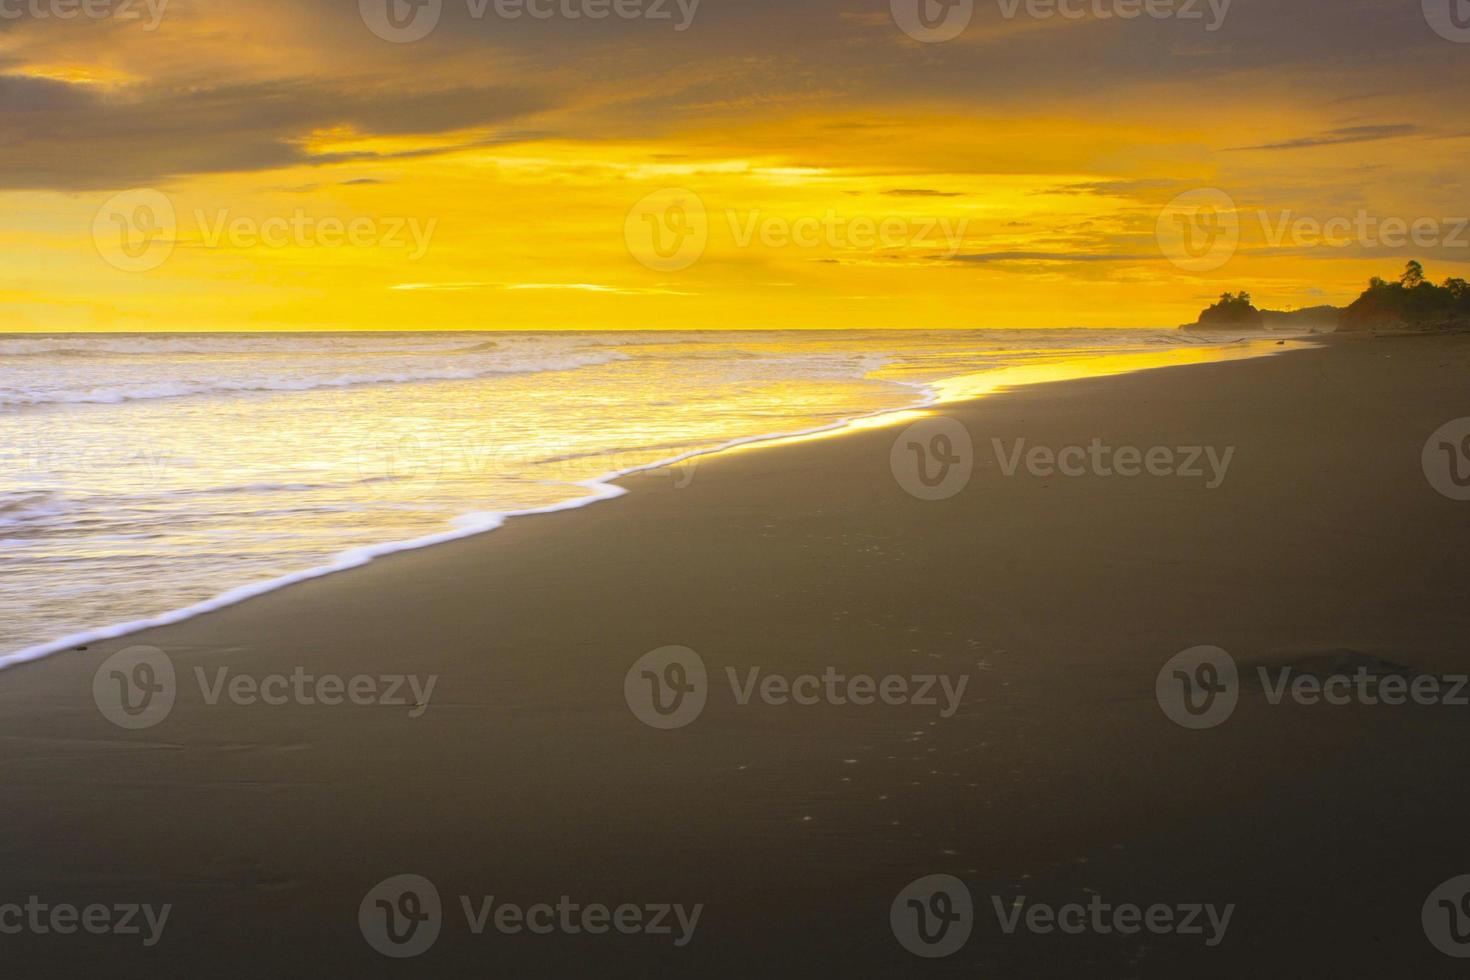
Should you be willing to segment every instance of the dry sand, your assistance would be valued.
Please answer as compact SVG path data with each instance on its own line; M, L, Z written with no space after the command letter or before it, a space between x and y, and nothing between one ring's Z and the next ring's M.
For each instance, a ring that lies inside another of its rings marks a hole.
M657 473L629 479L630 495L581 510L516 521L491 535L397 556L191 620L0 673L0 901L174 903L159 945L117 936L0 935L0 956L11 975L162 976L1241 976L1447 976L1464 968L1429 945L1420 908L1438 883L1469 871L1470 707L1271 705L1249 680L1229 721L1198 732L1172 724L1155 698L1155 675L1176 652L1205 643L1228 649L1249 678L1258 664L1349 664L1366 657L1437 675L1470 671L1470 505L1436 494L1420 466L1428 434L1470 411L1470 337L1345 338L1276 357L1037 386L942 409L973 434L978 460L968 488L946 501L909 496L889 472L896 427L706 459L685 488ZM679 949L670 935L471 935L458 899L704 905L692 942ZM724 677L725 668L970 677L954 717L927 706L737 704ZM1044 445L1235 447L1227 479L1212 491L1200 479L1002 476L990 438ZM1235 904L1225 941L1210 949L1201 936L1002 933L991 900L1086 904L1095 893L1105 902ZM250 674L439 675L429 708L205 704L194 668ZM156 728L127 732L104 720L92 701L93 674L108 655L139 643L164 649L180 672L178 704ZM960 953L932 961L910 956L889 930L889 903L910 880L936 872L961 877L977 905L973 935ZM641 654L671 643L697 650L712 674L706 709L688 728L660 732L638 721L623 699L624 674ZM439 941L418 959L388 960L358 931L358 903L379 880L403 872L432 879L446 907Z

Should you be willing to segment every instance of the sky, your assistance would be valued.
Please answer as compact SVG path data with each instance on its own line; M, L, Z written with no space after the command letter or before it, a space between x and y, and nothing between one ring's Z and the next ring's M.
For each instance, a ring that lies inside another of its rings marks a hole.
M935 328L1177 326L1223 291L1249 290L1260 306L1281 309L1351 301L1372 275L1392 276L1414 257L1436 278L1470 275L1470 122L1470 4L1463 0L347 0L0 0L0 330Z

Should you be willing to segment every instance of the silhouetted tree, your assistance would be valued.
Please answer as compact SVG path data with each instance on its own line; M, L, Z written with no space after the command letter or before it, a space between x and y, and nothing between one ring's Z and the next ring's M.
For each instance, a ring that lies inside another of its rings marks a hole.
M1420 261L1409 261L1399 282L1387 282L1379 277L1373 277L1368 288L1343 314L1342 329L1364 329L1379 326L1404 326L1426 328L1446 328L1464 324L1465 317L1470 314L1470 283L1458 278L1448 278L1443 285L1436 285L1427 279Z

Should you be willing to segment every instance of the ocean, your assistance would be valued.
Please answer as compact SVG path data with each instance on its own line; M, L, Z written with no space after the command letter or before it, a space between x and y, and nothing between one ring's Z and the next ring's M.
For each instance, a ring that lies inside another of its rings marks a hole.
M676 483L695 478L691 464L666 465L734 444L828 428L983 391L997 383L1122 370L1221 352L1176 331L1031 331L675 332L0 335L0 666L204 611L303 578L363 563L377 555L494 529L508 516L581 506L620 493L609 477L655 467Z

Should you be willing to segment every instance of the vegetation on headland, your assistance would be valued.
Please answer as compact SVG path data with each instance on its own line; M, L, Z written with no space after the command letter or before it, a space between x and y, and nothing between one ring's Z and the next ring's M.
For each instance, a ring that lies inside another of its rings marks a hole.
M1242 290L1239 294L1224 293L1218 302L1201 312L1197 323L1185 325L1185 330L1313 330L1331 330L1337 328L1342 309L1330 306L1320 306L1292 311L1261 310L1255 306L1249 293Z
M1287 312L1257 309L1248 292L1224 293L1218 302L1201 312L1197 322L1183 328L1196 330L1336 329L1344 331L1361 331L1378 329L1439 330L1470 328L1470 283L1460 278L1449 278L1440 286L1429 281L1420 262L1410 261L1402 275L1394 283L1375 276L1362 295L1346 308L1323 306Z
M1258 329L1264 327L1264 314L1254 306L1249 293L1242 291L1238 294L1224 292L1219 301L1200 313L1198 325L1204 327L1249 328Z
M1384 328L1433 329L1447 329L1470 326L1470 283L1460 278L1448 278L1443 285L1435 285L1425 277L1423 266L1417 261L1410 261L1398 282L1388 282L1376 276L1371 280L1367 290L1344 311L1340 329L1348 331Z

